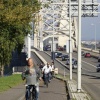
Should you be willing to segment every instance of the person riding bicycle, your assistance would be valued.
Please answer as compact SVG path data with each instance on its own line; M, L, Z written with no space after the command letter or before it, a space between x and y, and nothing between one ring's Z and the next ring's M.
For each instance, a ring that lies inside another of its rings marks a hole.
M35 87L35 99L33 100L38 100L39 90L39 84L38 80L40 79L41 80L40 70L37 68L35 68L32 58L29 58L28 60L28 64L27 68L22 74L22 78L23 80L26 79L26 96L25 94L26 100L29 100L30 96L30 89L33 87Z
M39 66L39 67L42 72L42 69L44 65L44 63L41 63Z
M49 82L50 82L51 76L52 75L50 75L52 70L50 65L49 64L48 62L42 69L43 76L45 85L47 80Z

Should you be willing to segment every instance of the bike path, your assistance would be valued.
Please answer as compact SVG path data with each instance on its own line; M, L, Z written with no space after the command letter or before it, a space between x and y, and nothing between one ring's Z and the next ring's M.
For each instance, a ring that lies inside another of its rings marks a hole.
M39 96L39 100L67 100L67 93L66 92L65 83L62 81L54 78L54 80L53 78L49 84L48 89L44 84L42 80L40 83L40 87L39 90L40 88ZM10 89L7 91L0 93L0 100L25 100L25 88L24 84L20 84L22 85L19 85Z
M54 80L53 78L49 84L48 88L45 86L44 85L41 81L40 87L40 91L39 100L67 100L67 95L65 85L66 84L62 81L54 78Z
M4 92L0 93L0 100L21 100L20 97L22 97L23 94L25 94L25 88L24 84L21 84L8 90Z

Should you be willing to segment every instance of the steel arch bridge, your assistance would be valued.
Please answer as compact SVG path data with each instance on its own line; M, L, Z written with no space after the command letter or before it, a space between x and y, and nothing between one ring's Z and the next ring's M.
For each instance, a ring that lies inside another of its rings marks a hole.
M68 13L69 15L68 8L68 1L66 0L43 0L39 1L42 2L42 7L40 11L37 15L37 17L39 21L38 20L36 24L35 22L35 28L34 26L35 32L36 33L38 33L34 35L34 47L39 48L41 50L43 50L43 45L44 45L48 44L50 40L51 40L53 36L54 37L57 39L58 43L58 45L62 46L65 45L66 45L66 41L69 40L69 20ZM77 23L76 18L71 18L71 23L72 31L71 29L72 44L73 48L75 48L77 44Z

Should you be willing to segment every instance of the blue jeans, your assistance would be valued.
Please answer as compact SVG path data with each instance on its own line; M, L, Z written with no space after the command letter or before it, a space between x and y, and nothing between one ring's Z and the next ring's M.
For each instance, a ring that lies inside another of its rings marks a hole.
M34 86L32 85L28 85L26 88L26 96L25 94L26 100L29 100L30 94L30 89ZM39 92L39 86L35 86L35 100L38 100Z
M48 80L48 83L51 79L51 73L45 74L44 72L44 82L47 82Z

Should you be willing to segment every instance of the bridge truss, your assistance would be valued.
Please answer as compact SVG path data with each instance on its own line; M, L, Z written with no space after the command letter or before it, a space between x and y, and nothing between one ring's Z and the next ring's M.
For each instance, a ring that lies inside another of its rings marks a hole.
M68 37L69 31L69 11L70 13L69 8L69 0L41 0L39 1L43 4L42 5L40 12L36 15L38 16L36 16L38 20L35 26L35 32L39 34L36 35L37 40L37 44L38 48L43 48L43 42L44 38L48 36L49 34L51 38L51 35L55 35L56 34L57 36L62 34L63 32L63 35L67 35ZM81 0L82 2L82 17L97 17L98 7L97 0ZM78 16L78 0L70 0L72 1L71 6L71 25L72 29L71 31L71 35L74 39L75 41L76 39L76 45L77 43L77 24L76 20Z

